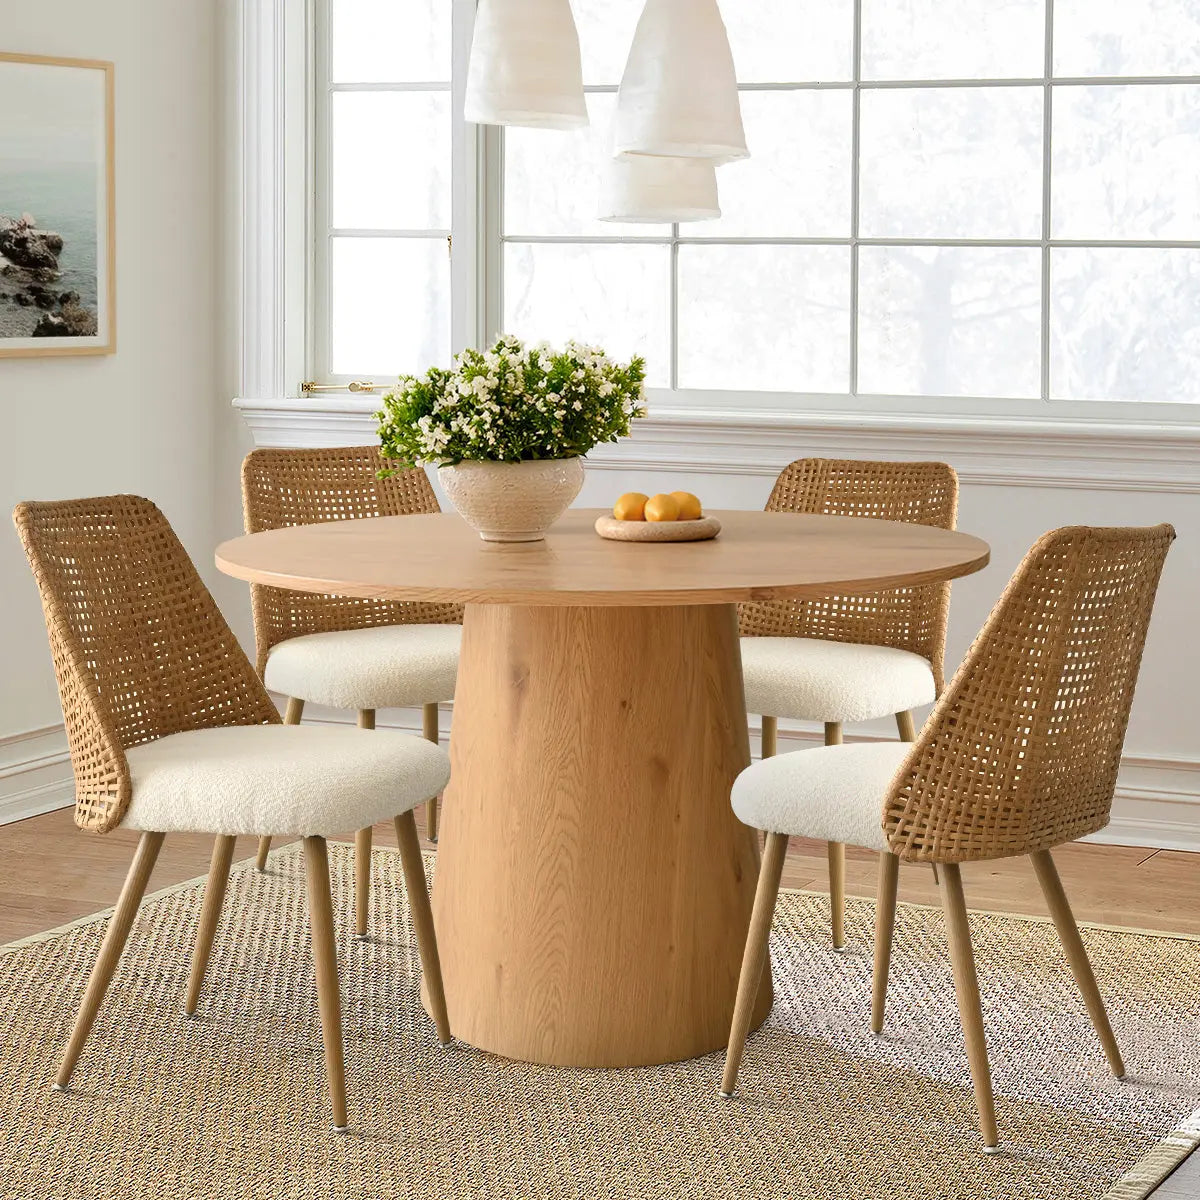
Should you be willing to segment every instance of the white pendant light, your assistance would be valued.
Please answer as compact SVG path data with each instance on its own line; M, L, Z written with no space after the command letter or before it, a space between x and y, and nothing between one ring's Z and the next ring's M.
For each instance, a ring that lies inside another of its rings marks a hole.
M589 124L584 97L579 42L569 0L478 0L465 94L464 117L469 122L553 129L571 129Z
M698 221L720 217L715 165L712 161L696 158L660 157L640 155L610 161L607 166L600 216L603 221L660 223Z
M720 162L748 157L731 48L716 0L646 0L620 85L614 131L614 148L617 154L705 158Z

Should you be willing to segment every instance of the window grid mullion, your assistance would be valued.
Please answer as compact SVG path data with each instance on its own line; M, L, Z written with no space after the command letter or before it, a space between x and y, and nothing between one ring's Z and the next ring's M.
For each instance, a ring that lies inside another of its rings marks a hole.
M1050 402L1051 278L1051 233L1052 177L1053 155L1052 151L1054 86L1052 82L1053 62L1054 0L1046 0L1043 102L1043 156L1041 245L1040 380L1040 397L1045 404Z
M849 352L848 393L853 396L858 394L859 287L860 184L861 114L862 34L862 0L854 0L852 34L852 69L854 84L851 100L851 160L850 233Z
M679 232L679 223L672 223L672 233L670 247L670 309L669 336L669 386L671 390L678 390L679 372L679 253L681 242Z

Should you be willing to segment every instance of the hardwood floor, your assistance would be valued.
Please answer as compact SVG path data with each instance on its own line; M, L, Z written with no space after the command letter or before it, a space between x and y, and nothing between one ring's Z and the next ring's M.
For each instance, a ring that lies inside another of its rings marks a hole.
M99 838L76 830L68 809L0 827L0 945L89 915L114 904L139 835L119 830ZM1075 843L1054 852L1063 881L1078 920L1200 935L1200 854ZM1044 903L1029 860L1005 860L962 867L967 903L971 908L1046 916ZM175 834L166 837L150 887L154 891L207 873L212 847L212 836ZM827 885L825 844L795 838L789 848L782 881L784 887L824 889ZM1200 1155L1194 1155L1156 1190L1153 1200L1193 1200L1200 1195ZM848 895L874 897L877 856L851 848L847 850L846 885ZM939 904L938 892L929 867L901 865L900 901ZM239 838L234 861L254 857L257 839ZM394 845L391 822L375 827L376 845ZM423 813L416 823L424 830Z
M74 828L71 810L66 809L0 827L0 945L89 915L114 904L138 838L136 833L118 830L99 838ZM1054 852L1064 884L1078 920L1200 935L1200 855L1181 852L1075 843ZM964 865L962 872L970 908L1046 916L1044 903L1029 860L1005 860ZM206 873L212 848L212 836L175 834L166 837L150 887L154 891ZM782 886L823 890L828 886L825 844L793 838L784 869ZM848 895L875 896L876 855L851 848L847 849L846 884ZM917 903L940 904L931 869L906 863L900 871L900 900ZM239 839L234 861L254 856L256 838ZM394 844L391 822L376 826L376 844ZM424 830L423 813L416 824Z

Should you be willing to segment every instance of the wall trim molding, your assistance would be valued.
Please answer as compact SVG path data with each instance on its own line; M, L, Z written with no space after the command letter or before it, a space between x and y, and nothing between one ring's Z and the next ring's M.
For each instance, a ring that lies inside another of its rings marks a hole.
M64 727L60 724L17 732L0 737L0 825L74 805L74 783Z
M786 412L776 409L663 408L636 424L634 436L618 444L598 447L587 456L590 468L613 471L651 469L772 477L788 462L801 455L941 459L953 462L963 482L983 485L1200 494L1200 426L1107 421L884 414L829 411ZM319 399L235 399L258 445L319 446L374 443L378 397L325 396Z

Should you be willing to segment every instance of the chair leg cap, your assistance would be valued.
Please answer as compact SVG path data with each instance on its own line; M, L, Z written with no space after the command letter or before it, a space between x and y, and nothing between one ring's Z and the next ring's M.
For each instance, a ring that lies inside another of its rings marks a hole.
M723 1099L728 1100L732 1100L735 1096L735 1092L728 1092L720 1089L717 1094Z
M845 944L840 945L833 945L832 948L834 952L839 953L843 953L846 948Z
M997 1145L990 1146L986 1145L982 1147L984 1155L996 1155L1000 1153L1000 1147Z
M369 933L355 933L353 937L355 941L362 942L369 940Z
M182 1015L186 1019L194 1019L196 1016L196 1011L190 1011L185 1008Z
M70 1090L69 1084L61 1084L56 1082L51 1085L51 1090L54 1092L65 1093Z
M348 1125L339 1126L333 1124L332 1129L336 1134L343 1135L348 1133L349 1127Z

